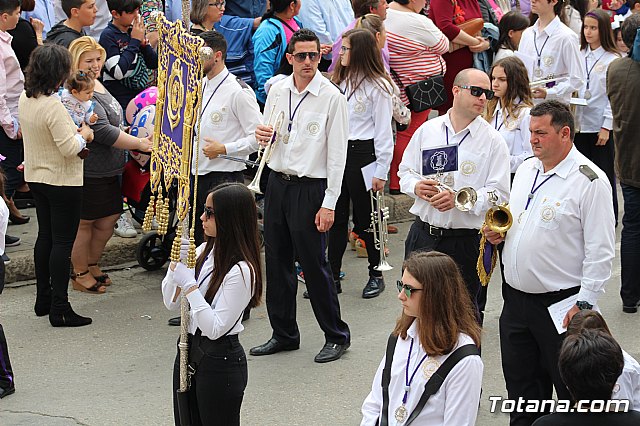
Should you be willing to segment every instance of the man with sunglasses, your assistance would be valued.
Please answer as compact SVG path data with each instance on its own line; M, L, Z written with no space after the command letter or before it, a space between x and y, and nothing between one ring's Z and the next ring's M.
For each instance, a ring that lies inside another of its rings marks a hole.
M415 199L414 203L410 210L416 217L405 242L405 259L414 251L440 251L452 257L460 268L472 301L477 308L480 283L476 267L479 254L480 230L487 210L491 205L491 193L496 195L499 203L508 201L510 176L509 163L509 151L503 137L481 116L489 99L493 98L489 77L482 71L474 69L465 69L456 76L453 88L453 107L444 115L425 122L415 133L405 151L399 169L401 191ZM463 211L454 204L456 195L453 191L465 187L471 187L477 192L477 199L474 204ZM445 184L446 188L438 185Z
M296 308L297 279L294 267L295 257L305 272L306 285L315 316L325 335L326 343L314 360L320 363L338 360L351 344L349 326L341 318L337 293L325 252L328 232L334 222L334 210L340 191L345 164L348 135L348 113L346 99L337 88L318 71L320 56L319 38L310 30L302 29L293 34L287 49L286 58L293 68L293 74L273 85L267 97L264 114L266 125L258 125L255 134L258 142L267 146L275 131L271 158L268 164L272 171L265 194L265 220L264 225L267 287L266 302L273 333L271 339L264 344L251 349L250 354L256 356L299 349L300 336L295 316ZM284 117L281 127L269 121L272 114L277 123L277 116Z

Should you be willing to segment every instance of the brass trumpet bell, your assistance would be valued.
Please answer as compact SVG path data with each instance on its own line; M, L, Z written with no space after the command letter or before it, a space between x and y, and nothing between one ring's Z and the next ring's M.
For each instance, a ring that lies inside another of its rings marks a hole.
M488 227L493 231L498 233L503 234L509 230L513 222L513 218L511 212L505 204L491 206L485 216L485 222Z

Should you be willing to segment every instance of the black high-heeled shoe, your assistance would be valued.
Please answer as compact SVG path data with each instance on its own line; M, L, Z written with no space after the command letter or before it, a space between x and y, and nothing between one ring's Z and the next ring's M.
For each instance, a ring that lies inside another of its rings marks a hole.
M9 216L9 220L10 220L12 224L17 225L25 224L29 222L30 218L29 216L25 216L21 217L10 214Z

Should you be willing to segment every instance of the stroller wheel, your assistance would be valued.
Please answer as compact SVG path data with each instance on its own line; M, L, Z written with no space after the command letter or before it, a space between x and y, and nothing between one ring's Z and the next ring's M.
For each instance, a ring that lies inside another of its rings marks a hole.
M160 269L167 261L170 253L167 251L163 245L163 237L154 232L150 232L143 237L138 244L136 251L136 257L140 266L149 271Z

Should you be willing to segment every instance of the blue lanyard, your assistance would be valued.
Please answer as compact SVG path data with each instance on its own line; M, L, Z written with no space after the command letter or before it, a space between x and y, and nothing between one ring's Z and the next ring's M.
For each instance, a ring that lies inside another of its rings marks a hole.
M539 174L539 170L537 170L536 176L533 183L532 188L528 196L527 202L525 208L525 210L527 210L530 203L534 196L534 193L545 183L554 176L555 176L555 173L549 176L537 186L536 185Z
M537 38L537 35L534 30L534 38L533 36L534 45L537 55L537 65L539 69L541 65L541 58L543 50L547 43L550 37L548 34L547 37L540 50L538 50L536 38Z
M495 118L495 122L494 127L497 131L501 131L500 130L506 121L509 117L509 115L504 119L502 121L498 127L498 112L496 112ZM500 114L503 115L502 112L501 108L500 110Z
M588 67L587 56L585 56L585 67L587 79L586 84L586 90L589 90L590 76L594 68L599 61L604 55L606 52L602 53L598 59L597 58L591 67L591 68Z
M200 118L201 118L210 102L217 91L228 77L229 77L230 73L229 71L227 74L218 85L217 85L204 106L201 111Z
M449 135L448 128L449 127L445 126L446 134L446 142L448 146L449 144ZM460 146L471 132L468 130L464 137L462 139L458 144L458 146Z
M408 398L408 393L410 389L411 384L418 370L422 364L428 356L426 353L422 358L413 371L409 379L409 364L413 346L414 342L414 338L411 338L411 343L405 370L405 390L404 395L402 400L405 405Z
M303 97L298 103L293 111L293 114L291 111L292 101L291 97L292 93L290 89L289 98L289 115L288 132L291 132L292 124L298 109L302 103L309 94L311 92L307 92Z

